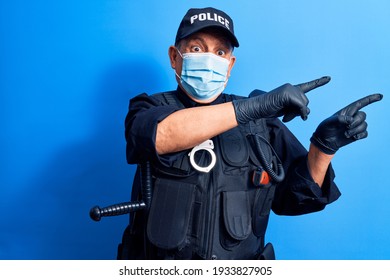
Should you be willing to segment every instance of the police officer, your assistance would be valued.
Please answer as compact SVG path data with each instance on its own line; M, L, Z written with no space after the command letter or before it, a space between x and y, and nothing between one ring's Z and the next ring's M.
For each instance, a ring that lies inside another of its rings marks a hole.
M177 90L150 95L143 93L131 99L126 121L127 159L130 164L150 163L152 169L153 195L149 209L131 215L131 222L125 231L118 253L119 259L274 259L273 246L264 242L270 210L280 215L298 215L322 210L328 204L338 199L340 192L333 180L335 176L330 161L339 148L367 136L366 114L359 109L382 98L380 94L370 95L349 105L322 122L313 134L308 152L280 120L287 122L299 115L304 121L309 115L308 100L305 93L329 82L329 76L298 85L285 84L267 93L256 89L247 98L223 93L236 59L232 50L239 46L232 19L222 11L210 7L201 9L190 9L183 18L178 29L174 46L169 47L169 57L178 85ZM140 199L142 176L137 167L132 193L133 199Z

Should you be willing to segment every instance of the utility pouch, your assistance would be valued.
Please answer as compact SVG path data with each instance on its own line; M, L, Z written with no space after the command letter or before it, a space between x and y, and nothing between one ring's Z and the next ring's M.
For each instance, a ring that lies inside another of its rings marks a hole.
M238 127L236 127L227 131L220 135L221 154L223 158L226 163L226 167L224 167L224 173L228 175L239 175L246 171L246 166L248 163L249 154L248 149L248 145L245 137Z
M250 201L248 197L248 193L245 191L237 191L233 192L222 192L223 200L223 209L224 223L226 230L230 236L232 238L239 241L246 239L250 235L252 231L251 220Z
M191 218L192 206L194 201L196 185L184 182L172 181L168 179L161 178L157 178L155 184L152 202L147 223L147 234L151 243L162 249L168 250L178 248L180 249L185 243Z
M269 216L272 205L275 189L275 185L271 185L266 187L262 187L257 190L253 208L252 219L253 217L253 233L258 237L264 237L265 233L268 223Z

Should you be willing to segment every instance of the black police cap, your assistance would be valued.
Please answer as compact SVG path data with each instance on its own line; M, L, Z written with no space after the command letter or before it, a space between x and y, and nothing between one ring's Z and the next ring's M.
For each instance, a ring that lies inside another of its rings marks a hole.
M238 41L234 33L233 21L227 14L220 10L210 7L205 8L195 9L196 8L189 9L183 18L178 29L175 41L175 44L179 42L180 40L189 36L205 28L211 27L215 27L220 28L225 31L232 43L233 47L238 47L239 45Z

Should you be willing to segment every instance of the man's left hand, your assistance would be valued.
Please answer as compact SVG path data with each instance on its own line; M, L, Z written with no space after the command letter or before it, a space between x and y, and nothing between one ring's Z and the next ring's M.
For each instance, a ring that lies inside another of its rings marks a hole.
M379 101L383 98L383 94L372 94L356 101L347 106L320 123L310 140L313 144L323 152L330 155L336 153L337 150L343 146L347 145L357 140L365 138L368 136L366 118L366 114L359 110L372 103Z

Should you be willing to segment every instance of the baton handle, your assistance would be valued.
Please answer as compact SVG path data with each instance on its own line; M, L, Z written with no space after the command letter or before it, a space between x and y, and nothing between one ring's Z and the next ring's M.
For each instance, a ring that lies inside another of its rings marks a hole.
M98 206L91 208L90 213L89 213L92 220L96 221L100 221L102 217L113 216L128 214L135 211L142 210L146 208L146 204L142 201L138 202L128 202L116 204L109 206L101 208Z

